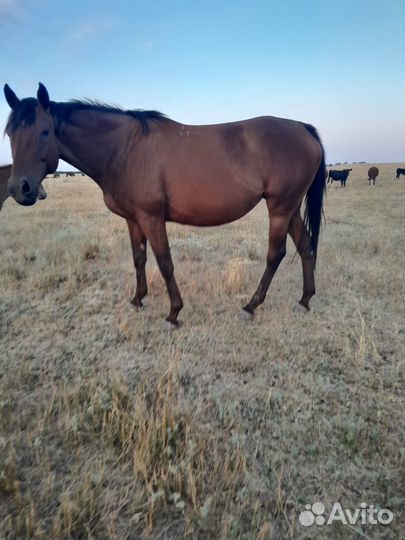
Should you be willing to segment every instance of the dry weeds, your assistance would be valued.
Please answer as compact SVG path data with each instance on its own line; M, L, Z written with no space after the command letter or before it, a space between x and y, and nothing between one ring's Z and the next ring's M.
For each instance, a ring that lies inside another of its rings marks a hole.
M169 303L152 255L147 268L150 292L145 310L137 312L129 304L135 281L125 223L105 209L99 189L88 179L46 180L48 200L31 208L21 208L9 199L0 214L0 363L0 538L117 539L155 538L322 539L399 538L404 529L405 474L403 353L404 349L404 184L394 180L396 165L381 165L376 187L367 186L367 165L355 165L345 188L329 187L325 212L327 224L321 240L317 277L317 293L310 313L304 313L296 304L302 288L301 267L291 243L265 303L251 324L238 320L239 309L253 292L264 268L268 221L262 205L241 221L216 229L169 226L177 279L184 297L183 326L176 332L167 332L161 324ZM303 528L297 518L304 505L319 500L329 508L335 500L352 509L363 501L391 509L396 516L390 526Z

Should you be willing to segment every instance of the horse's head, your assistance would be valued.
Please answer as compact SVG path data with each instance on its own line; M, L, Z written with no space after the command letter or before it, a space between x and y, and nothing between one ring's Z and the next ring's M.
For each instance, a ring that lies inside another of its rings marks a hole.
M6 132L10 139L13 162L12 170L8 184L9 192L17 202L23 205L31 205L35 203L39 194L40 184L47 174L53 172L57 169L59 154L53 119L50 113L50 99L45 86L40 83L36 98L27 98L20 100L6 83L4 93L7 101L12 110L10 114L6 128Z

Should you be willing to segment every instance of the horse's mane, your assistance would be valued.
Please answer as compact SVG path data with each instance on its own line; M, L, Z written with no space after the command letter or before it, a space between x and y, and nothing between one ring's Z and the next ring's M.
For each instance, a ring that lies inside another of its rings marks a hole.
M140 122L143 134L149 133L149 121L162 121L167 119L166 115L154 110L125 110L118 106L106 104L97 100L85 99L83 100L73 100L66 102L50 102L50 113L59 124L67 122L74 111L83 110L95 111L129 116ZM32 125L35 121L35 109L38 103L35 98L25 98L16 104L10 115L5 129L15 132L21 124Z
M15 105L10 114L5 128L5 132L8 130L15 132L20 125L32 125L35 121L35 109L38 102L35 98L26 98L21 100Z

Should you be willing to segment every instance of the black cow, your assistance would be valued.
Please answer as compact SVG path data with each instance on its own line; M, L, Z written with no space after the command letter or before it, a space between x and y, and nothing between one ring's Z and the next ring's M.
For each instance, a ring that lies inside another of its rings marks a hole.
M397 168L396 173L396 179L399 179L399 177L402 173L403 174L405 175L405 169L403 168Z
M340 181L341 183L341 187L345 187L346 186L346 182L350 172L353 169L345 169L340 171L338 170L330 170L328 176L327 183L335 181Z

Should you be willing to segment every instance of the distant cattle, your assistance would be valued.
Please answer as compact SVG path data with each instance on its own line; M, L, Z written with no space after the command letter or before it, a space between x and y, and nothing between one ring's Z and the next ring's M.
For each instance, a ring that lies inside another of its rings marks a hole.
M4 166L0 166L0 211L3 205L3 204L9 195L8 186L8 180L11 174L12 165L8 165ZM38 199L44 200L47 196L46 192L41 183L38 189Z
M345 187L346 186L346 182L350 172L353 169L346 169L342 170L330 170L328 176L327 182L329 183L329 182L333 183L335 181L340 181L341 183L341 187Z
M368 181L370 186L372 182L374 186L375 185L375 181L379 173L379 169L376 167L371 167L368 171Z
M69 177L75 177L75 176L80 174L85 177L84 173L77 172L73 171L65 171L67 172L62 171L60 172L58 172L54 173L52 177L54 178L58 178L62 176Z
M396 179L399 179L399 177L401 174L405 175L405 169L403 168L397 168L396 173Z

